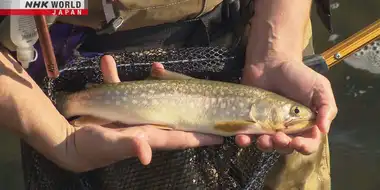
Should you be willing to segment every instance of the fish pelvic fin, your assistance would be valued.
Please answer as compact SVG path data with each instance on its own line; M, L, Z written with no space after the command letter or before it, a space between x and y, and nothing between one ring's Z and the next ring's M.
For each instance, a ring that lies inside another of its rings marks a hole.
M101 125L101 126L112 123L112 121L101 118L88 115L84 116L82 116L77 119L73 120L71 123L76 126L82 126L94 124L97 125Z
M149 125L158 129L165 130L174 130L174 128L166 125L151 124Z
M161 63L153 63L152 66L151 70L150 75L147 79L148 80L185 80L194 79L194 78L180 73L167 70L164 67Z
M236 120L237 121L232 121L218 122L215 124L214 129L218 131L230 133L236 133L236 134L240 132L245 131L249 128L253 126L256 123L252 121Z

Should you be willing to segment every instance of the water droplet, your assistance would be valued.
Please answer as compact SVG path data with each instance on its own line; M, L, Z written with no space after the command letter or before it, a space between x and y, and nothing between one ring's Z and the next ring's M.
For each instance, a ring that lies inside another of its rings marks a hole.
M339 35L337 34L331 34L328 39L328 41L332 42L336 41L339 37Z
M335 2L330 4L330 8L333 10L339 8L340 4L341 3Z

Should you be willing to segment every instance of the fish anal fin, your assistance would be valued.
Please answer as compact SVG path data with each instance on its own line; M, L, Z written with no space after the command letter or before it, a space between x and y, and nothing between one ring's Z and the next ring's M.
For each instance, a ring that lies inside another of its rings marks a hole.
M237 121L232 121L218 122L215 124L214 129L219 131L231 133L242 131L246 130L246 129L255 124L256 123L252 121L236 120Z
M184 80L195 79L191 77L183 74L167 70L164 67L161 63L153 63L152 66L151 70L150 75L147 79L148 80L154 80L152 79L161 80Z
M174 128L169 126L165 125L151 124L153 125L149 125L158 129L165 130L174 130Z

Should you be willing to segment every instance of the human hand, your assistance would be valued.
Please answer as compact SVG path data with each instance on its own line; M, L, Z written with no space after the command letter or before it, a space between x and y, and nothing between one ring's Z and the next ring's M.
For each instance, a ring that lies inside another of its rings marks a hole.
M336 116L337 112L337 108L332 90L331 85L328 79L303 64L301 60L293 62L285 60L275 59L271 59L270 64L269 62L263 63L251 64L247 62L243 75L242 82L243 84L255 86L275 92L297 101L313 109L317 112L316 125L309 130L302 133L295 137L289 136L281 132L277 132L274 136L262 135L257 138L257 147L263 151L272 151L275 149L279 152L285 154L291 153L295 150L303 154L311 154L317 150L321 142L321 137L322 133L327 134L329 130L332 121ZM235 142L241 146L247 146L252 140L250 136L244 135L238 135Z
M72 122L75 127L68 138L67 143L68 156L72 159L71 163L75 163L74 170L79 171L84 171L104 166L129 157L138 157L143 165L150 164L152 154L152 149L179 149L218 144L223 143L223 137L179 131L173 131L161 130L154 126L131 126L127 127L121 124L112 123L88 117L83 117ZM102 58L101 67L105 83L115 83L120 82L117 71L114 59L107 55Z

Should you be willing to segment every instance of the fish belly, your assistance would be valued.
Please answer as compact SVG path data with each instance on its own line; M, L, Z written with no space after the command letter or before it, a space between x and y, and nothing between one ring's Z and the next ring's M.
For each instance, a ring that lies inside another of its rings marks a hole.
M241 104L242 100L237 98L232 99L228 97L210 97L190 95L172 96L174 95L158 95L160 96L138 97L134 97L126 98L122 96L114 97L110 99L93 99L74 104L70 108L70 115L89 115L105 119L111 121L132 125L142 125L147 124L165 126L177 130L205 133L226 136L233 135L237 133L217 130L214 127L219 124L234 121L238 121L247 120L249 114L250 106Z

